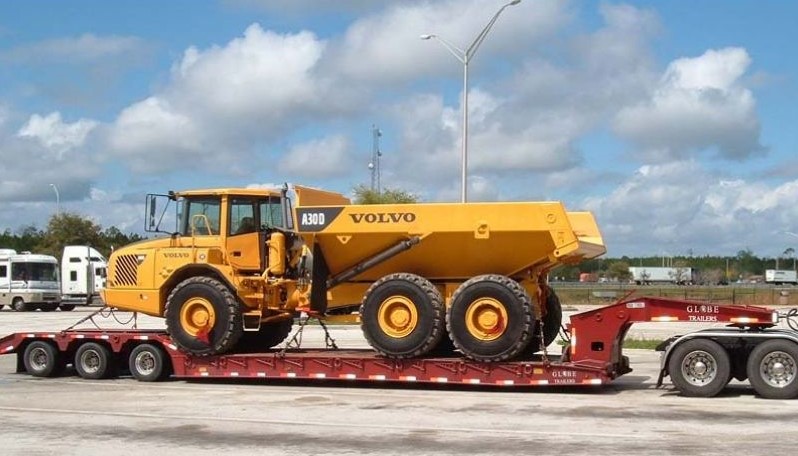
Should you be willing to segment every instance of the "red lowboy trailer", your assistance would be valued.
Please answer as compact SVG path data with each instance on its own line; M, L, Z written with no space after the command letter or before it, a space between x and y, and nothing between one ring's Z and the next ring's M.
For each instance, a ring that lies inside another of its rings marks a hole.
M171 377L180 379L219 378L344 380L355 382L403 382L509 386L542 385L601 385L631 371L628 360L622 353L624 336L634 322L695 322L728 323L725 327L702 330L671 338L662 345L662 368L659 382L667 374L683 395L708 397L718 394L731 379L748 380L758 394L768 398L793 398L798 396L798 332L790 318L796 314L782 315L763 307L721 305L662 298L642 297L622 300L614 304L573 315L565 329L565 344L561 355L540 354L509 362L482 363L455 356L399 360L380 357L371 350L295 349L198 357L179 351L164 331L130 330L70 330L59 332L15 333L0 339L0 354L18 354L17 370L41 377L58 375L67 364L72 364L80 377L95 379L105 378L128 370L137 380L154 381ZM787 318L792 330L774 328L780 318Z

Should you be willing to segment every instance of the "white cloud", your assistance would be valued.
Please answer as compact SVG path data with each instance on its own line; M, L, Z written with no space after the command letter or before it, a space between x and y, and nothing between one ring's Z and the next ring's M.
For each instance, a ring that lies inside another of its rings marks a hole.
M334 135L322 139L310 141L294 146L281 160L278 167L281 172L291 175L298 175L307 178L321 178L338 176L347 174L352 168L351 145L347 138L341 135Z
M59 112L53 112L43 117L37 114L33 114L25 125L20 128L17 134L20 137L34 138L47 148L55 152L59 159L66 151L83 145L91 131L99 124L95 121L87 119L82 119L70 124L63 122Z
M387 9L358 20L351 25L333 51L331 66L345 77L380 84L390 84L407 81L425 74L459 74L463 66L437 42L420 40L420 35L433 33L464 49L473 41L494 13L504 2L477 0L447 0L435 2L392 2ZM480 56L510 54L522 55L524 48L551 34L569 20L567 2L541 0L534 3L511 6L502 15L479 51ZM479 65L479 57L475 57L474 65Z
M756 111L756 103L751 91L744 86L742 78L751 63L751 59L745 50L740 48L727 48L719 50L710 50L698 57L677 59L671 63L648 100L621 110L616 117L614 127L617 132L642 148L643 158L652 161L664 161L672 159L682 159L709 148L715 148L722 157L733 159L743 159L763 150L759 142L760 127Z
M607 243L609 256L620 256L624 254L663 253L652 251L658 248L671 255L684 254L689 248L698 253L731 254L750 246L769 246L780 231L795 231L798 227L798 208L794 203L798 197L798 180L775 185L737 179L730 180L709 171L694 159L660 165L643 165L636 173L605 197L593 197L584 201L584 206L594 211ZM760 255L771 255L775 252L760 251Z
M334 92L325 91L325 82L314 75L314 69L324 49L324 43L308 32L280 34L264 30L256 23L246 29L243 35L222 46L215 46L202 50L190 46L173 68L170 82L163 90L124 109L109 130L108 137L111 154L129 161L134 171L167 172L178 167L204 168L220 173L246 173L245 162L253 158L256 143L268 144L284 137L287 126L296 125L300 118L335 109Z
M147 46L143 39L131 36L119 36L115 35L101 36L88 33L80 36L51 39L33 43L23 44L0 53L0 60L9 63L39 64L56 62L67 63L85 63L94 62L113 57L125 56L126 58L137 57L147 50Z

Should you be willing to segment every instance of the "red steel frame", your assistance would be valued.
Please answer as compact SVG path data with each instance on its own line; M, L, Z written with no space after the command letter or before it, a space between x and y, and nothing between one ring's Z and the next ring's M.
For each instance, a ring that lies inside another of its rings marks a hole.
M208 357L196 357L180 352L164 331L132 330L74 330L59 332L16 333L0 339L0 354L17 353L19 348L29 340L52 340L62 354L71 353L84 340L93 340L105 343L115 353L127 353L134 345L147 341L162 345L170 358L176 378L318 379L375 382L403 382L514 386L535 385L596 385L606 383L631 370L622 354L622 340L634 322L723 322L735 325L767 327L774 325L774 311L763 307L718 305L701 302L647 297L619 301L611 305L573 315L567 329L571 336L571 345L565 347L562 355L536 355L535 359L495 363L482 363L460 358L427 358L396 360L379 357L370 349L356 350L304 349L284 352L275 351L253 354L230 354Z

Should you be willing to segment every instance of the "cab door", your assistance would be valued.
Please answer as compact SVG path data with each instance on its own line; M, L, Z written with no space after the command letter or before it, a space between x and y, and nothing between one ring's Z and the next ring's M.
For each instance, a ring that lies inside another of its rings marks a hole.
M253 271L262 271L262 260L264 245L262 232L257 211L258 202L255 198L239 197L232 196L229 201L226 246L228 261L231 266L238 270Z

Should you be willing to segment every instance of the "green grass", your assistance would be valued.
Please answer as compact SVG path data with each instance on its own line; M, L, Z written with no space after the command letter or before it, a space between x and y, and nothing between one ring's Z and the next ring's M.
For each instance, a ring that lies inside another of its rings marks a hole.
M663 342L663 340L653 339L640 339L628 338L624 340L623 347L631 349L643 349L654 350L657 346Z

